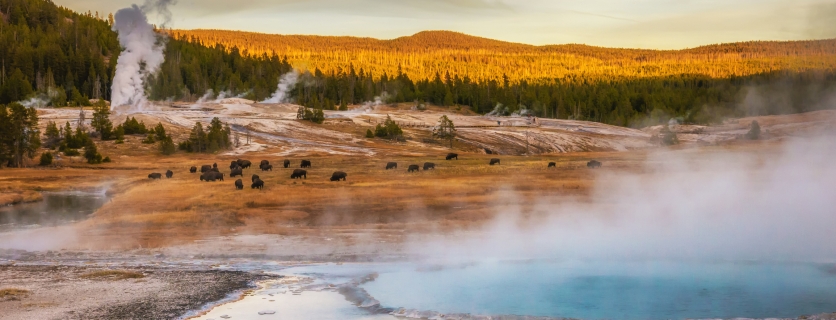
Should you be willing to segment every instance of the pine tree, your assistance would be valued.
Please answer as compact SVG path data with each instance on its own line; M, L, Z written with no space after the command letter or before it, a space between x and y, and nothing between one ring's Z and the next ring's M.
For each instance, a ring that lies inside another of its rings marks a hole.
M451 150L453 146L453 141L457 135L454 123L444 114L439 120L437 126L433 130L433 136L436 138L449 141L450 146Z
M102 140L110 140L113 135L112 131L113 127L111 120L109 119L110 113L111 115L110 108L100 99L93 108L94 110L93 117L91 121L92 126L100 135Z

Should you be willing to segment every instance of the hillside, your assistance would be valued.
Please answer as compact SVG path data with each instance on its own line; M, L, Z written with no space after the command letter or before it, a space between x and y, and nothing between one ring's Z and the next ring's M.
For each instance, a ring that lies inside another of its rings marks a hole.
M171 30L171 34L176 38L195 39L208 46L222 45L228 48L236 47L246 54L256 56L263 54L285 56L297 68L311 70L319 69L326 74L337 73L352 66L378 77L384 74L397 75L399 68L412 80L431 79L436 73L456 75L478 81L489 80L501 81L505 75L514 84L521 80L554 79L583 80L598 79L662 77L683 74L705 75L716 79L779 71L833 70L836 65L836 40L795 41L789 42L748 42L712 45L683 50L654 50L606 48L575 44L538 46L499 41L447 31L428 31L390 40L381 40L370 38L297 35L277 35L221 30Z

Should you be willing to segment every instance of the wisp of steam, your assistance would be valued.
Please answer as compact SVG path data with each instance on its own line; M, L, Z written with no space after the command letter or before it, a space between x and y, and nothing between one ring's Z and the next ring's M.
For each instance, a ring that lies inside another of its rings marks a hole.
M164 27L170 20L171 14L167 7L177 2L173 0L162 0L152 1L148 0L140 7L135 4L130 7L121 9L114 15L115 20L112 29L118 33L118 39L123 49L118 59L112 86L111 107L130 106L136 109L146 105L148 100L145 91L145 83L148 76L157 72L164 61L165 37L155 32L154 27L148 22L147 13L157 13L165 19Z
M290 92L298 81L299 77L299 72L293 70L281 76L276 90L271 97L261 102L262 103L281 103L288 102L290 97Z

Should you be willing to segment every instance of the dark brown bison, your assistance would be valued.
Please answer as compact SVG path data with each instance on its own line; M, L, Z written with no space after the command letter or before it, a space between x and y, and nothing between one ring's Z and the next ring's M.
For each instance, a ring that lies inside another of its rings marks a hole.
M234 170L235 168L239 167L238 162L236 161L231 161L230 166L229 165L230 170Z
M250 168L252 163L248 160L243 160L239 159L238 158L237 163L242 169L245 169Z
M234 168L236 169L231 170L230 177L240 176L243 177L243 169L240 167Z
M284 160L283 162L284 168L288 168L290 164L290 160Z
M548 164L548 168L556 167L556 163L554 162L549 162Z
M217 163L213 163L212 167L215 168L217 168L217 166L218 168Z
M173 176L173 172L171 170L167 170L165 176L166 174L166 178L172 178Z
M599 168L602 166L602 163L596 160L592 160L587 163L587 167L592 169Z
M305 170L299 169L295 169L292 174L291 177L291 179L298 179L305 178L306 180L307 171Z
M426 162L428 163L424 163L423 170L428 170L433 169L433 170L435 169L435 165L434 163Z
M260 168L270 164L268 160L261 160L259 167Z
M397 163L395 162L388 162L386 166L386 170L395 169L397 169Z
M303 160L302 159L300 168L310 168L311 166L311 162L308 160Z
M253 182L257 180L260 180L260 177L257 175L253 174L251 180Z
M417 165L413 164L408 167L408 172L418 172L420 169L419 165Z
M200 172L203 173L210 171L211 171L212 167L211 165L202 165L201 168Z
M347 173L339 171L333 173L331 179L330 177L330 181L338 181L343 180L341 181L346 181L347 175Z
M496 158L492 158L490 161L489 165L495 165L500 164L500 159Z
M237 179L235 182L235 186L237 190L242 190L244 186L242 180L243 179Z
M211 172L220 172L218 168L214 167L215 168L212 168L208 171Z
M262 171L272 171L273 167L272 165L268 164L260 167Z
M152 173L148 175L149 180L150 179L161 179L162 175L163 174L157 173Z
M207 171L209 172L203 173L200 177L201 181L213 182L218 180L220 181L224 181L224 174L219 172L211 171Z
M265 183L261 180L257 180L253 182L251 186L252 189L259 189L263 190L264 184Z
M458 160L458 154L454 153L450 153L446 156L446 160L450 160L454 159Z
M197 168L196 166L192 166L190 169L190 173L195 173L197 172Z

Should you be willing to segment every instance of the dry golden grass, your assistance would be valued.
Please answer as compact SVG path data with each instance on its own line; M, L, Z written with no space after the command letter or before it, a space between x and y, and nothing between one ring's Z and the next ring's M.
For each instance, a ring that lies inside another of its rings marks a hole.
M32 292L27 290L14 288L6 288L4 289L0 289L0 301L14 300L18 300L27 296Z
M91 280L104 280L113 281L131 279L140 279L145 277L142 273L130 271L120 270L103 270L86 273L81 275L80 278Z

